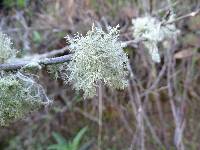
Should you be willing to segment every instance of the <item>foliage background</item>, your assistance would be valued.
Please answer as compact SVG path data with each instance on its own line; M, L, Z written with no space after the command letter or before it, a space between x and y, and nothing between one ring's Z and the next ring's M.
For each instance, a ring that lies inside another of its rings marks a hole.
M137 48L133 44L125 49L129 56L135 77L135 82L130 90L117 91L105 88L103 99L104 103L103 112L103 150L117 150L140 149L140 142L144 139L145 146L148 150L175 149L174 138L176 121L174 120L170 104L170 99L176 102L177 111L183 112L182 118L185 122L185 126L183 136L183 142L186 149L195 150L200 149L199 138L200 140L200 127L199 123L200 117L199 103L200 99L200 90L199 86L200 82L200 15L181 21L177 23L178 28L181 29L181 35L178 39L178 43L173 49L173 53L167 53L163 47L160 47L162 58L161 64L154 64L149 57L142 45ZM21 51L17 55L43 53L56 49L59 49L66 46L66 42L64 38L67 34L72 35L78 32L85 34L90 28L93 22L104 27L108 24L112 26L120 25L121 29L120 40L127 41L132 39L131 23L131 19L143 15L148 12L161 17L165 14L162 10L168 6L168 1L152 0L45 0L0 0L0 30L11 36L16 48ZM97 97L83 101L82 94L73 91L71 86L64 86L62 79L54 80L51 75L47 73L48 67L38 73L41 82L45 88L50 98L55 100L53 106L42 109L38 112L33 113L28 117L13 123L9 126L0 128L0 149L18 150L46 149L50 145L56 143L51 133L57 132L68 140L71 140L81 128L87 126L88 130L83 139L82 144L91 142L91 150L97 149L98 119L98 101ZM178 17L188 13L200 7L198 0L182 0L175 2L173 7ZM145 135L141 136L138 126L137 117L134 113L132 103L139 96L147 119L144 119L142 123ZM169 58L173 59L173 63L169 64L165 60L169 60ZM172 68L170 74L167 73L168 68ZM159 146L157 141L161 142L163 147ZM174 86L169 88L169 84ZM65 55L70 52L64 52Z

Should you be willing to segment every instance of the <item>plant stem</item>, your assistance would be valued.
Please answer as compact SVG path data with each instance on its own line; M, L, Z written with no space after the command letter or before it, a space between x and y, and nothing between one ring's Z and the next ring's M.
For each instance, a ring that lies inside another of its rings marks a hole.
M100 81L98 85L99 85L98 88L98 105L99 109L98 107L99 111L99 121L98 119L99 124L98 139L98 149L101 150L102 142L102 123L103 109L103 91L102 82Z

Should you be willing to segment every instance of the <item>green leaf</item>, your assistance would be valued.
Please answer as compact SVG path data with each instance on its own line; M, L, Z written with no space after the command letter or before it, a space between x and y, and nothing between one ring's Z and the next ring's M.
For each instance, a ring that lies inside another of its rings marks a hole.
M58 144L67 144L67 140L66 142L65 138L63 138L60 134L53 132L52 135Z
M53 144L55 145L50 145L48 148L48 150L68 150L67 145L65 144L59 144L61 145L57 144Z
M52 135L56 141L58 143L56 144L50 145L48 148L48 150L78 150L80 142L84 134L87 130L87 127L83 128L78 132L78 133L73 140L74 141L71 141L67 142L60 134L53 132Z
M85 133L88 129L89 128L85 127L81 129L73 140L72 145L73 145L73 149L71 150L78 150L79 145L82 138Z

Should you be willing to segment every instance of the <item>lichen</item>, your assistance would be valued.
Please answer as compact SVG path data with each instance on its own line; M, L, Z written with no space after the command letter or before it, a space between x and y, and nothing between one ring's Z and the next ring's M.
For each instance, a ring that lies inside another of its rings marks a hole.
M133 35L136 40L141 40L145 46L149 51L149 53L151 56L152 60L158 63L160 62L160 56L158 50L158 43L161 42L166 39L171 39L176 36L179 32L179 30L177 30L174 24L167 24L163 25L162 22L155 18L150 16L144 16L146 17L137 18L132 20L133 26ZM170 21L174 19L174 15L171 15L168 21Z
M66 37L70 44L70 50L73 54L72 59L67 66L66 70L70 74L65 73L65 77L67 77L67 82L72 82L74 87L77 91L82 90L84 91L84 97L93 97L96 93L96 89L98 86L98 82L100 81L104 84L110 87L119 89L123 89L127 84L126 75L127 77L127 66L128 60L127 56L123 51L123 46L122 42L118 41L119 32L118 27L110 28L108 33L105 32L100 28L93 26L91 30L87 32L86 36L81 36L83 35L77 34L74 38Z
M12 48L12 44L13 44L11 41L11 40L7 35L2 33L1 31L0 34L0 63L4 63L5 62L9 59L16 56L16 50Z
M10 74L8 75L1 75L0 82L0 125L3 126L7 125L12 122L18 119L22 118L31 112L38 109L39 108L43 105L46 104L43 100L41 95L39 91L39 88L31 79L27 80L23 79L22 75L18 74Z
M51 65L47 66L47 70L51 77L56 80L59 78L60 78L60 73L62 69L62 66L65 64L53 64L55 65Z
M41 69L41 67L39 63L37 62L39 61L33 60L22 68L27 69L33 69L34 68Z

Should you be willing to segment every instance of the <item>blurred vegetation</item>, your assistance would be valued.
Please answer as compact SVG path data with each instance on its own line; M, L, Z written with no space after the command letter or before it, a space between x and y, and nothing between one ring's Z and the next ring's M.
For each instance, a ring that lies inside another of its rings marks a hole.
M22 9L26 7L27 1L28 0L3 0L3 4L5 8L9 8L16 7Z
M19 53L26 53L30 55L37 53L45 53L55 49L60 49L67 45L64 36L68 35L72 36L78 32L85 34L91 26L93 22L100 24L106 29L106 24L113 26L120 25L121 33L120 40L127 41L133 39L131 28L131 19L140 16L144 16L144 4L150 4L149 10L154 16L163 17L170 8L164 9L168 6L167 1L151 0L140 1L138 0L34 0L2 0L0 3L0 29L11 36ZM54 66L51 68L47 68L38 72L40 76L40 80L46 89L47 93L51 99L54 99L54 103L51 107L42 109L21 120L17 120L9 126L0 128L0 149L4 150L44 150L54 146L58 149L73 147L71 150L77 150L71 145L78 145L72 143L78 143L80 147L92 139L97 140L98 128L98 101L96 98L83 100L82 93L76 93L71 86L65 86L60 78L58 78L59 73L57 71L55 77L57 80L52 79L51 73L56 71L59 66ZM138 88L132 90L134 100L139 95L143 104L147 117L144 122L145 140L145 145L148 150L175 150L173 138L175 126L169 100L171 98L168 91L168 79L167 71L165 71L154 88L151 87L159 76L167 58L166 49L160 46L160 52L162 57L161 64L153 64L144 48L140 44L137 48L133 45L124 49L128 55L134 72L136 83L131 86ZM181 21L177 23L178 28L181 29L181 35L178 39L178 44L175 48L173 57L174 63L170 78L176 78L172 81L173 87L173 98L177 103L183 100L187 100L181 108L184 112L186 125L185 123L184 141L185 149L196 150L200 148L200 126L199 122L200 118L200 102L200 70L200 33L199 14L198 16ZM137 119L135 115L128 89L121 91L115 91L104 88L103 127L102 142L103 150L121 150L136 149L139 142ZM178 16L186 14L194 10L200 6L199 2L195 0L183 0L178 2L173 7ZM95 141L88 150L96 150L98 146ZM161 140L162 146L158 145L157 139ZM85 125L89 128L85 134L86 130ZM62 54L68 54L68 51Z

